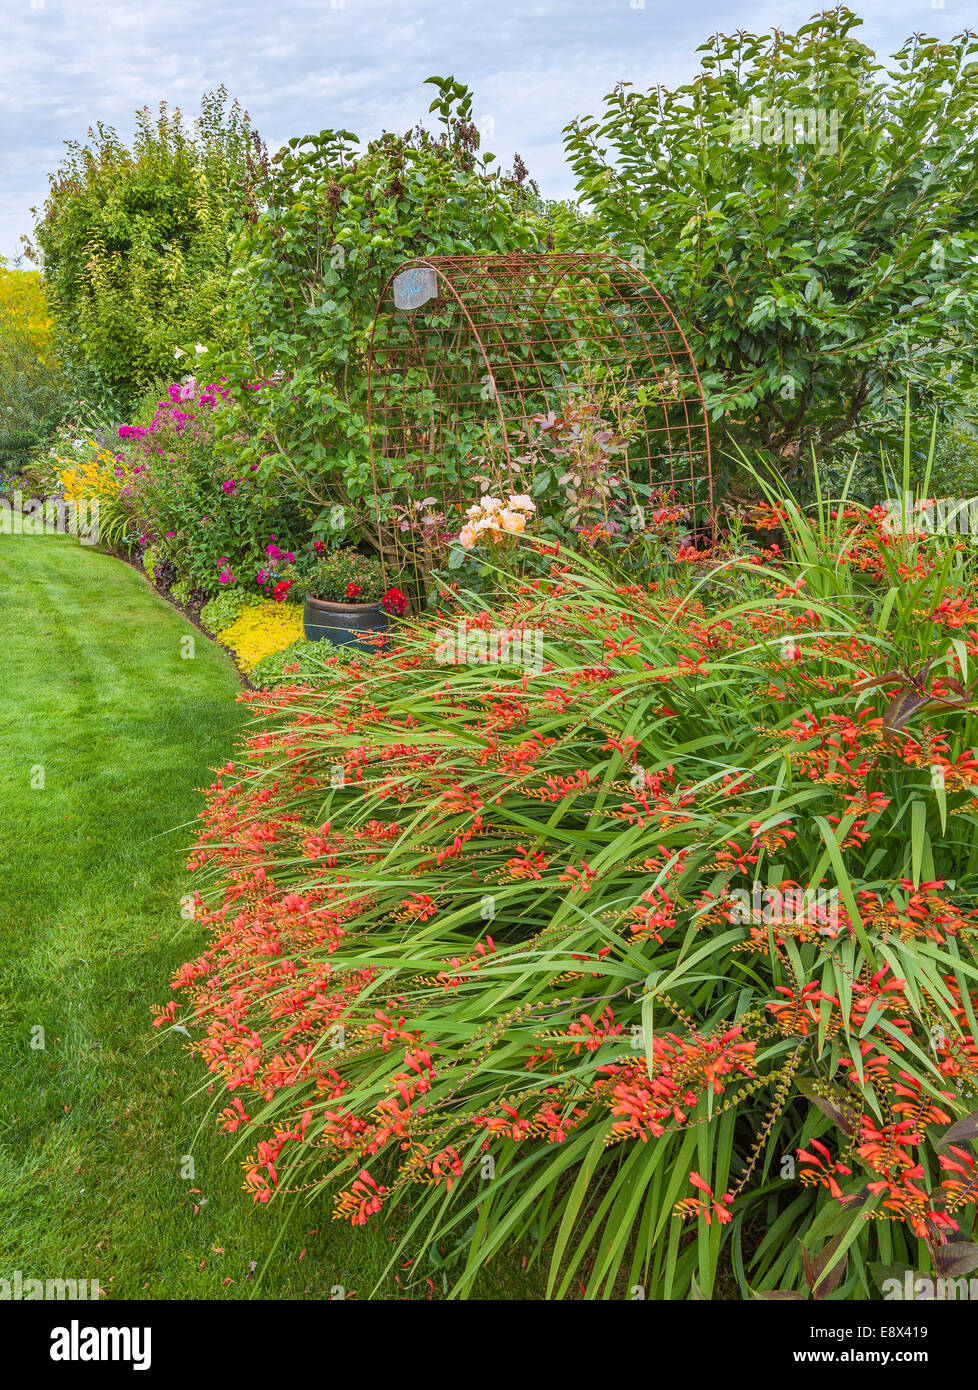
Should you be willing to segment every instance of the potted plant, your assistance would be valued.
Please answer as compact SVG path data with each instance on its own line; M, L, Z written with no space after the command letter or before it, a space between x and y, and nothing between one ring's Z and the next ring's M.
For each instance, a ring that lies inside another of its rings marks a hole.
M369 646L362 640L366 634L386 631L395 617L402 616L408 606L406 597L397 586L386 586L380 562L349 547L342 547L316 561L304 579L305 599L303 622L305 637L311 641L326 640L337 646Z

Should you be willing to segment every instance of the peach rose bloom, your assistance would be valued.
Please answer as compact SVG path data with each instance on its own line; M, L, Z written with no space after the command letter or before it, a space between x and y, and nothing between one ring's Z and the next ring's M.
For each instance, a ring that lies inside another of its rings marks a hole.
M464 549L469 550L475 546L478 536L478 531L476 527L470 524L461 528L459 535L459 539Z
M524 531L526 526L526 516L521 512L512 511L507 509L501 513L500 518L504 530L511 533L518 533Z

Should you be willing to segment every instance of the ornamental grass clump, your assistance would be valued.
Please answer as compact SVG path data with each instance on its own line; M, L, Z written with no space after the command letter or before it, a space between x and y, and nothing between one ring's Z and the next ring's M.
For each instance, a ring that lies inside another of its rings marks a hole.
M547 577L516 587L492 609L452 617L471 635L542 633L539 670L489 664L492 641L468 643L446 662L443 620L414 621L387 650L326 671L323 683L248 694L261 725L210 788L192 861L206 948L175 975L175 995L156 1022L185 1026L215 1088L215 1108L244 1160L244 1185L258 1203L321 1199L338 1219L361 1224L402 1203L411 1222L391 1261L417 1257L434 1242L454 1264L454 1294L469 1294L480 1267L515 1242L547 1266L547 1296L713 1296L719 1275L743 1296L875 1298L887 1270L978 1268L975 1223L978 1062L978 765L972 688L978 656L978 594L963 546L885 533L882 509L841 508L810 521L789 498L776 512L791 550L679 565L684 578L636 585L597 554L556 557Z

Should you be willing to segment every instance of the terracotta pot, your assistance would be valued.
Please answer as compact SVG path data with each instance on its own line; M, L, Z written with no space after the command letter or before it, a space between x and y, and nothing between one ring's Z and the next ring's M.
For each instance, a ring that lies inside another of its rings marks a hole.
M304 633L307 640L316 641L325 640L336 646L354 646L366 650L376 650L372 642L363 640L365 634L388 631L392 617L378 604L359 604L328 601L309 596L305 600L303 616Z

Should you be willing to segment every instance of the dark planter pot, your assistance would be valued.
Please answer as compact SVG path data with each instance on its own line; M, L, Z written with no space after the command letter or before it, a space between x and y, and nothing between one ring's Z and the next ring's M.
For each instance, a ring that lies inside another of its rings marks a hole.
M379 604L354 604L326 601L308 595L305 601L303 616L304 633L307 640L314 641L326 640L335 646L353 646L365 650L375 650L375 644L364 640L365 635L389 630L391 618Z

